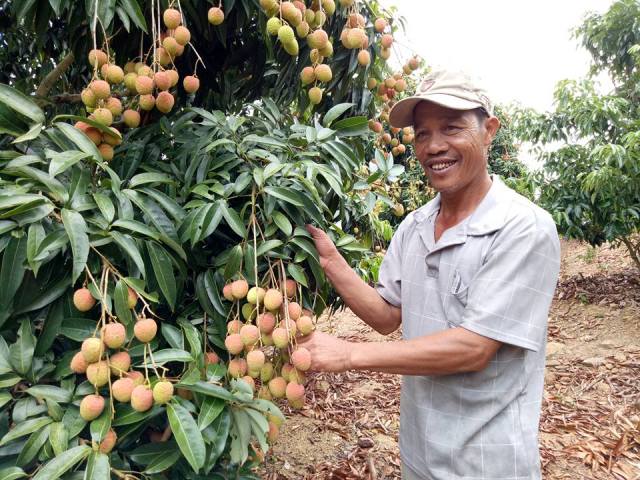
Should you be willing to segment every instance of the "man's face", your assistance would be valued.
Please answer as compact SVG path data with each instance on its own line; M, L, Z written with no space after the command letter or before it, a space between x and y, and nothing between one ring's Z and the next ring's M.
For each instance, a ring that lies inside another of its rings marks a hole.
M489 117L481 121L475 111L464 111L449 109L427 101L418 103L414 111L415 147L416 157L425 171L432 187L446 194L456 193L477 182L483 181L487 167L485 152L499 126L497 117Z

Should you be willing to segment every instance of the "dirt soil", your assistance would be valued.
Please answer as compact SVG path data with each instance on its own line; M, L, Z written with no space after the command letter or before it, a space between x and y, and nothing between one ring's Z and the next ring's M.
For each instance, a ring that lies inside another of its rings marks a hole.
M540 431L540 443L544 480L640 480L640 276L622 249L618 250L605 246L595 249L575 241L563 241L560 281L550 314L545 390ZM343 374L311 374L308 384L308 402L301 411L285 411L288 419L260 475L268 480L303 479L365 480L400 479L398 441L400 377L370 372L348 372ZM386 341L400 338L399 332L385 338L373 331L349 311L343 311L330 318L322 317L317 324L320 329L354 341Z

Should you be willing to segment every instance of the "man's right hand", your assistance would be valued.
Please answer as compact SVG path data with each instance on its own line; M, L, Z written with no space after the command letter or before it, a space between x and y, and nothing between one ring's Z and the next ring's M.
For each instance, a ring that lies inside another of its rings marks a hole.
M329 265L342 259L341 255L332 241L324 231L308 224L306 226L307 231L311 234L318 252L320 261L320 265L325 271Z

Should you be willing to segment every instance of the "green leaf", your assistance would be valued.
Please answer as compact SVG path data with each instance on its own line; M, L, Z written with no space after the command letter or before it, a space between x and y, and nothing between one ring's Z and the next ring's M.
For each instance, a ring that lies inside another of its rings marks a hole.
M180 329L173 325L163 322L161 325L161 329L162 335L172 348L180 350L184 350L184 339L182 331Z
M97 327L97 323L95 320L81 317L68 317L63 320L62 327L60 333L66 337L76 341L81 342L88 337L92 336Z
M278 227L287 237L291 236L293 231L293 227L291 223L285 215L277 211L273 211L272 217L274 221Z
M135 241L129 236L112 230L109 233L114 240L122 250L135 264L142 274L144 276L146 276L145 267L142 257Z
M261 256L268 252L269 252L283 245L283 242L280 240L268 240L264 242L263 242L258 246L257 251L256 250L258 256Z
M92 451L91 447L85 445L81 445L68 450L57 456L44 465L36 474L32 480L56 480L78 463L86 458Z
M119 219L112 223L113 227L124 229L131 232L138 233L145 235L155 240L160 240L160 233L157 231L149 227L145 224L134 220Z
M326 127L330 127L334 120L335 120L345 112L356 104L350 103L342 103L336 105L329 110L325 115L323 119L323 125Z
M28 97L7 85L0 83L0 103L4 104L11 109L29 118L35 123L45 124L45 117L43 111Z
M20 466L25 466L31 463L36 457L41 449L49 438L50 430L50 425L48 425L31 434L30 438L27 441L21 451L15 463ZM0 473L0 478L5 479Z
M24 236L20 238L11 238L9 243L4 252L0 272L0 285L3 285L0 289L0 311L8 311L13 302L13 298L22 282L26 268L25 267L27 244L27 238Z
M222 215L226 222L236 234L245 239L247 233L246 230L245 225L238 214L234 209L228 207L227 203L223 201L220 201L219 204L222 211Z
M102 157L95 144L82 132L73 126L63 122L58 122L54 124L63 134L83 152L93 157L95 161L101 164L104 164ZM82 120L86 122L86 119Z
M254 134L250 134L243 138L242 143L253 143L265 145L274 147L287 148L287 145L284 143L271 137L262 137Z
M120 0L120 5L124 10L132 21L142 30L146 33L147 31L146 21L138 3L137 0Z
M10 348L10 361L15 371L23 376L27 374L31 368L36 340L31 331L31 327L29 319L24 319L21 323L18 333L18 339Z
M174 178L168 175L163 173L151 172L145 172L133 176L129 182L129 186L133 188L140 185L148 183L173 183L175 182Z
M29 226L27 237L27 249L26 253L27 257L27 261L34 273L34 276L37 276L38 268L38 264L35 260L36 255L40 244L45 237L46 233L41 223L34 223Z
M306 275L304 271L300 266L293 263L288 263L287 270L292 277L299 283L308 288L309 286L308 281Z
M171 428L175 439L182 453L193 469L198 472L205 462L206 451L204 441L195 421L189 412L183 407L176 403L169 403L167 406L167 412Z
M233 402L237 400L229 391L222 387L218 385L213 384L202 381L199 381L193 384L177 384L176 387L181 388L195 392L200 393L204 395L228 401Z
M39 418L26 420L19 423L8 432L0 441L0 446L3 446L14 440L30 434L44 427L54 421L49 417L41 417Z
M0 408L4 407L6 404L13 400L13 398L10 392L8 391L1 391L0 394Z
M115 216L115 208L110 198L104 193L97 192L93 194L94 200L104 218L110 223L112 222Z
M63 208L61 211L62 220L66 231L69 238L73 255L72 282L74 284L85 268L89 253L89 239L87 233L87 227L83 217L80 213Z
M64 423L60 422L55 422L50 425L50 432L49 439L55 455L60 455L68 449L69 440L68 431Z
M119 279L114 289L114 305L116 314L120 322L128 326L133 320L132 312L128 304L128 288L129 288L123 279Z
M111 480L111 470L109 456L100 452L92 452L88 459L84 476L84 480Z
M128 457L137 464L146 466L174 451L180 451L176 448L177 444L172 439L166 442L152 443L147 443L140 446L128 454Z
M223 400L210 397L205 397L200 409L198 420L198 426L201 431L208 427L220 414L223 410L226 404Z
M273 196L293 205L299 207L304 207L304 204L300 196L301 195L293 190L281 187L265 187L264 192L269 195Z
M162 472L166 470L172 466L180 459L182 455L179 449L174 449L169 452L165 455L163 455L155 459L145 468L144 473L151 475L156 474Z
M171 258L167 252L160 246L152 242L147 242L147 248L156 280L172 311L174 310L177 298L177 290L175 278L173 271Z
M41 401L48 399L53 400L59 403L67 403L71 401L73 395L68 390L52 385L34 385L26 390L26 393Z
M162 365L166 363L175 361L180 362L190 362L194 360L191 354L184 350L169 348L171 349L164 349L153 353L153 359L156 365ZM147 366L151 366L154 364L150 358Z
M4 480L14 480L27 477L28 476L21 468L15 467L10 467L8 468L0 469L0 478Z
M101 442L111 427L111 413L112 413L110 404L107 403L101 415L90 423L90 429L91 437L92 441L97 442Z
M244 409L232 408L231 410L234 421L231 427L231 441L230 458L233 463L242 464L247 460L248 454L248 446L251 439L251 422L249 417Z
M39 123L35 124L25 133L17 138L11 143L16 144L32 140L38 137L42 131L44 126Z
M53 177L63 172L83 159L89 156L89 154L80 151L72 150L61 152L57 152L50 150L46 150L46 156L50 159L49 170L49 175Z
M242 260L243 253L241 245L237 245L230 251L225 268L225 277L229 278L233 275L239 271Z
M161 414L165 410L159 406L154 406L152 409L145 412L137 412L128 404L123 404L116 406L116 414L114 419L112 422L112 427L115 427L129 425L140 422L148 418Z

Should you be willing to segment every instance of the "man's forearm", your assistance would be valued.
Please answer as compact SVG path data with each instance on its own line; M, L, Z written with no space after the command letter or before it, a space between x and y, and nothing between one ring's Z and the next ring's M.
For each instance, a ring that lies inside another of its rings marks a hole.
M388 334L396 330L400 324L401 318L401 310L388 304L375 290L364 282L347 263L343 258L339 257L332 261L325 269L326 275L344 302L355 314L378 332L384 334Z
M480 336L463 328L454 328L433 334L409 340L385 342L350 343L349 352L348 369L367 370L407 375L444 375L467 372L478 371L486 368L488 361L494 356L500 345L497 341Z

